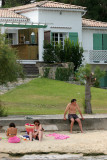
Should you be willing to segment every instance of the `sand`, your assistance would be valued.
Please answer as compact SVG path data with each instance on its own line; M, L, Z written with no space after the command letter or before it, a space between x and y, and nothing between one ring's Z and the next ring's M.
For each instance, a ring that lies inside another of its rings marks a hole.
M2 139L0 142L0 153L14 153L12 154L18 153L22 154L31 153L39 153L44 152L49 153L53 152L58 153L90 153L88 154L97 153L97 154L100 153L107 154L107 131L87 131L82 134L82 133L73 132L73 134L71 134L68 132L56 132L54 133L64 134L70 136L70 138L63 140L57 140L53 138L55 137L47 137L46 135L54 132L45 132L44 135L43 140L40 142L36 140L35 141L31 141L27 140L25 142L22 138L21 141L21 142L17 144L12 144L7 142L7 139ZM0 133L0 137L6 137L4 133ZM19 137L19 134L18 135Z

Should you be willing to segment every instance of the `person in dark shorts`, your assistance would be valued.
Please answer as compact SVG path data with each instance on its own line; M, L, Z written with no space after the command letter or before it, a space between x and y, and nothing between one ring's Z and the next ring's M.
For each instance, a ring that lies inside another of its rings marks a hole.
M68 118L71 122L71 119L72 117L75 121L78 117L79 118L76 114L68 114Z
M81 121L77 115L76 114L77 110L80 114L83 121L84 120L83 116L79 107L77 103L76 104L76 99L72 99L71 101L72 102L68 104L65 110L64 115L64 120L66 120L66 114L68 111L68 119L69 119L71 123L70 131L72 134L72 129L75 121L77 121L79 125L81 132L83 133L82 125Z

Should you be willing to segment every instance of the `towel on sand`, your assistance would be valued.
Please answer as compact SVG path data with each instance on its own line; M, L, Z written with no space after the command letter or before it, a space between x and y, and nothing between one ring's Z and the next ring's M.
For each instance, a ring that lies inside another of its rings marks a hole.
M53 136L56 138L54 139L60 139L61 140L65 139L70 138L69 136L62 134L53 133L51 134L45 135L50 137Z

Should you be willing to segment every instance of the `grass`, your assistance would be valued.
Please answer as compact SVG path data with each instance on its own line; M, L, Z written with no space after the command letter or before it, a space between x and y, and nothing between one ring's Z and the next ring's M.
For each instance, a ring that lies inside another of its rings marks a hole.
M7 110L9 115L30 115L35 114L33 115L40 114L63 114L66 106L70 101L72 98L76 98L79 105L83 113L83 103L85 95L85 87L83 86L68 83L60 81L52 80L44 78L37 78L24 85L19 86L3 95L0 96L1 100L2 100L3 106L5 106ZM92 86L92 109L94 113L107 113L107 90L103 89L93 88Z

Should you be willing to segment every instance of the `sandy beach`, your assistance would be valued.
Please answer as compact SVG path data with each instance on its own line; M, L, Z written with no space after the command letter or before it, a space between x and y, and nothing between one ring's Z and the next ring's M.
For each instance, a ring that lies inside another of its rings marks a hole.
M82 154L87 153L91 154L94 153L100 153L107 154L107 131L87 131L82 134L82 133L73 132L71 135L69 132L55 132L55 133L62 134L69 136L70 136L70 138L62 140L57 140L53 137L50 137L46 136L50 133L52 133L54 132L44 132L44 136L42 141L40 142L36 140L34 141L25 140L21 139L21 142L17 144L9 143L8 143L7 139L2 139L0 142L0 153L11 153L15 154L18 153L22 154L31 153L53 153L51 152L58 153L84 153ZM0 133L0 137L6 138L6 137L4 133ZM24 132L23 134L18 133L18 137L20 135L24 135Z

